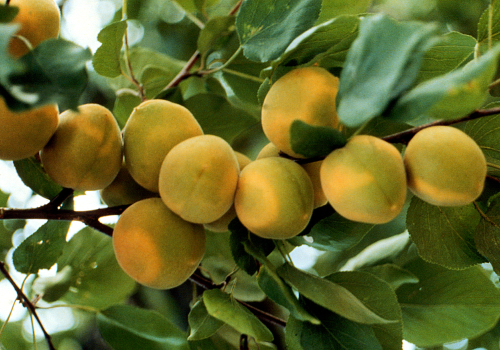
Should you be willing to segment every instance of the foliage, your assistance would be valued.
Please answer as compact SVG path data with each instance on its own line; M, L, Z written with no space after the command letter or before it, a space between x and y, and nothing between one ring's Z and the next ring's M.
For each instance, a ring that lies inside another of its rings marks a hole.
M103 207L75 212L72 202L84 193L63 189L46 175L38 155L13 162L18 176L32 192L49 202L41 207L26 209L15 207L6 190L0 192L0 278L14 289L21 285L10 277L20 273L32 276L16 294L33 317L43 310L34 306L72 306L83 325L99 332L102 341L117 350L140 349L218 350L235 349L402 349L403 340L424 348L440 348L446 343L467 339L471 350L476 346L498 349L500 311L498 279L500 272L500 130L499 125L500 1L410 1L404 6L393 1L301 0L126 0L97 37L100 46L94 52L64 38L47 40L18 60L8 55L7 46L17 27L9 22L16 14L15 7L0 5L0 93L11 110L21 111L56 102L62 111L87 103L100 103L111 110L122 130L135 106L148 99L164 99L187 107L206 134L217 135L253 160L267 141L259 121L262 102L273 82L297 67L321 66L340 79L336 105L342 129L312 126L297 120L290 129L291 147L306 159L295 159L299 164L324 159L331 151L343 147L354 134L374 135L395 145L401 153L415 132L431 125L451 125L465 131L481 148L489 166L483 194L471 204L458 207L437 207L408 194L403 211L390 223L378 225L354 222L340 216L328 205L315 209L307 227L297 236L286 240L263 239L251 233L235 218L224 233L206 232L207 250L199 268L182 287L160 292L137 284L120 269L111 242L113 227L98 220L102 217L121 214L127 206ZM27 348L14 337L22 332L19 321L0 329L0 348ZM49 348L61 348L66 338L79 337L88 342L82 332L50 334L42 330ZM296 252L312 249L319 257L301 269ZM25 225L29 219L48 219L30 235ZM82 221L87 227L69 236L70 221ZM135 25L144 30L140 40L132 44L130 36ZM46 269L53 267L55 273L48 278Z

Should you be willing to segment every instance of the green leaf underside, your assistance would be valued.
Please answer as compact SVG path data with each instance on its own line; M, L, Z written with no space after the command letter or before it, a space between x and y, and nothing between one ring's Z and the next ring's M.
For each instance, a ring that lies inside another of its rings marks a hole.
M403 267L417 276L421 282L414 284L407 284L398 289L397 294L403 313L404 339L421 347L430 347L467 338L473 338L485 332L493 327L500 317L500 291L496 288L482 268L478 266L463 270L450 270L435 264L429 264L419 259Z
M399 23L383 15L375 15L364 18L360 23L359 35L353 43L347 55L345 64L340 79L338 98L338 114L342 123L349 127L356 127L363 124L382 113L393 99L412 85L417 76L424 53L431 43L436 28L432 25L414 22L403 22Z
M93 58L92 63L95 70L98 74L108 77L113 78L118 76L122 73L121 69L120 56L123 43L123 38L127 29L127 21L118 21L110 24L102 29L97 36L98 41L102 44L95 52Z
M317 304L346 318L352 321L364 324L386 324L396 322L393 320L388 320L378 315L367 307L347 289L340 285L302 271L293 267L287 263L277 269L277 273L288 283L296 289L301 295Z
M189 348L185 333L179 329L166 318L157 312L127 305L115 305L103 311L97 315L97 324L103 339L116 349L159 349L188 350Z
M274 337L270 330L254 315L245 307L241 305L228 294L216 289L212 290L208 290L203 293L203 300L209 315L210 315L224 322L239 332L253 337L258 341L272 341Z
M29 274L35 274L41 269L48 269L55 264L61 255L66 242L66 237L70 223L63 221L57 221L51 220L44 224L34 233L23 241L15 250L13 254L13 260L16 270L22 273Z
M63 188L59 185L52 181L45 171L44 171L40 162L35 159L35 157L24 158L13 162L15 168L18 175L26 186L32 189L36 193L45 198L50 199L54 198Z
M243 2L236 18L236 27L245 56L253 61L266 62L278 58L294 38L312 26L318 17L321 9L321 1L315 0L254 0Z
M296 120L291 124L290 131L290 140L293 151L306 157L306 158L321 157L326 157L332 150L343 147L347 142L345 136L338 130L330 127L312 126L300 120Z
M418 283L419 279L412 273L405 269L397 265L393 264L385 264L381 265L378 265L366 268L365 270L383 280L389 284L394 290L398 289L401 286L408 283Z
M203 300L198 300L192 308L188 316L188 320L190 328L190 334L188 340L192 341L205 339L210 337L217 332L218 329L224 325L225 323L209 315L205 306Z
M486 212L484 217L482 217L480 222L474 235L474 241L479 252L488 259L496 273L500 275L500 203L496 200Z
M457 207L441 207L432 205L425 202L416 197L413 197L407 215L407 228L413 241L417 247L419 254L424 260L444 266L453 269L463 269L487 261L477 251L474 241L474 234L480 219L480 215L473 204Z
M420 84L399 99L389 114L390 118L394 120L406 122L412 125L419 125L439 119L451 120L459 118L479 108L485 102L488 87L496 73L498 56L500 49L500 45L476 60L470 62L462 68L426 81Z

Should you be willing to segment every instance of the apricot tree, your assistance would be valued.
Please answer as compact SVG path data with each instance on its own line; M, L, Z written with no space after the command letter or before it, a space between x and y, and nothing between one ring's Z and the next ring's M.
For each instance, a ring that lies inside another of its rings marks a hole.
M27 314L15 320L12 311L0 315L0 349L29 349L34 341L38 348L67 349L80 342L83 348L203 350L250 349L395 349L408 345L436 349L465 339L464 349L496 349L500 340L500 213L500 72L500 3L495 0L378 1L302 0L116 0L116 13L98 34L99 47L92 51L68 39L60 24L69 25L70 0L0 0L0 169L10 169L29 191L30 199L20 203L13 185L0 176L0 284L16 294L10 306ZM57 318L49 315L57 309L67 309L79 321L73 330L59 332L47 326ZM92 197L100 199L92 208L76 208L79 199ZM85 224L75 233L75 221Z

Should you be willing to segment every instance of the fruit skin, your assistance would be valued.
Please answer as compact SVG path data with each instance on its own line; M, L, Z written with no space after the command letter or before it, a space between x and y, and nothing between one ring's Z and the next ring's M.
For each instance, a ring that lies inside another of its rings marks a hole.
M263 130L267 138L286 154L298 158L305 158L292 150L290 142L290 128L293 121L300 120L310 125L337 128L339 121L336 110L336 97L338 89L338 78L333 75L323 68L319 67L306 67L292 70L276 81L271 87L264 100L262 110L261 119Z
M175 145L189 138L203 134L201 127L189 110L178 104L163 100L150 100L142 103L133 110L123 130L125 162L131 175L138 184L152 192L159 192L158 182L161 165L166 155Z
M486 159L480 148L473 139L459 129L448 126L432 126L419 131L409 142L405 152L404 159L408 180L408 187L416 196L431 204L439 206L462 206L470 203L479 197L483 190L487 171Z
M130 175L124 163L122 166L112 183L100 191L100 196L104 203L110 207L131 204L140 200L153 197L158 197L158 193L150 192L135 182L133 178Z
M122 141L120 131L117 123L111 112L106 108L97 104L86 104L78 107L78 111L67 110L60 114L58 127L54 135L40 153L41 161L47 173L53 181L64 187L82 191L101 190L112 182L120 170L122 162Z
M235 196L235 209L240 222L253 233L263 238L278 239L286 239L294 237L302 231L308 224L312 214L314 201L313 187L310 179L305 170L292 160L276 157L270 157L256 160L247 166L241 172Z
M230 208L233 203L239 172L238 161L230 145L220 137L212 135L200 135L188 139L173 147L166 157L161 167L159 178L159 190L160 196L166 205L175 213L187 221L201 224L213 222L223 216Z
M15 6L19 8L19 12L11 23L15 23L20 24L20 28L15 35L22 36L28 40L33 48L39 45L41 42L51 38L57 38L59 34L61 17L59 8L54 0L10 0L10 6ZM30 51L29 47L19 38L13 37L9 43L9 53L13 56L17 58L24 55ZM0 0L0 4L5 4L5 0Z
M401 154L393 145L381 139L367 135L358 135L351 138L347 144L342 148L332 151L324 160L320 170L321 183L325 194L332 207L342 216L353 221L375 224L380 224L388 222L395 218L401 211L405 202L407 189L405 170Z
M206 250L206 239L204 230L202 225L189 223L177 216L166 207L160 198L149 198L134 203L121 214L114 229L112 239L116 258L120 266L129 276L142 285L158 289L168 289L176 287L185 282L197 268Z
M210 223L204 224L204 227L209 230L215 232L224 232L228 231L228 226L232 220L236 217L236 212L233 204L231 207L222 217L215 221ZM235 153L238 163L240 171L242 170L253 161L250 158L243 154L239 152L235 151Z
M14 112L8 109L4 99L0 97L0 159L5 160L18 160L32 156L39 152L47 143L55 132L57 128L59 117L59 113L57 105L53 104L22 112Z

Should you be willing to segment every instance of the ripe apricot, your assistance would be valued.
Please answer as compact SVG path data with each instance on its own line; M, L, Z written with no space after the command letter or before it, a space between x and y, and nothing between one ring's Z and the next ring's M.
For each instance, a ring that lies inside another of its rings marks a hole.
M439 206L459 206L468 204L477 199L483 190L487 169L485 157L480 148L472 138L460 130L449 126L432 126L419 131L409 142L405 152L404 159L408 180L408 187L416 196L431 204Z
M224 232L228 231L228 226L232 220L236 217L236 212L234 208L234 203L229 210L220 218L213 222L205 224L204 227L209 230L215 232ZM239 152L235 151L235 153L238 163L240 171L244 169L247 165L251 163L251 159L245 155Z
M32 156L39 152L47 143L55 132L58 124L59 117L59 113L57 105L53 104L22 112L14 112L9 110L3 98L0 97L0 159L5 160L18 160Z
M188 139L174 146L166 156L161 168L159 178L159 190L160 196L166 205L175 213L187 221L204 224L212 222L223 216L229 209L233 203L239 172L238 162L235 154L230 145L220 137L212 135L200 135Z
M163 100L150 100L142 103L133 110L123 130L125 162L131 175L138 184L152 192L158 192L158 182L161 165L166 155L175 145L191 137L204 134L201 127L189 110L178 104Z
M106 108L97 104L86 104L78 107L78 111L67 110L59 115L59 124L55 133L40 154L42 163L47 173L53 181L64 187L82 191L102 189L109 185L114 179L120 170L122 162L122 140L118 124L110 111Z
M112 183L100 191L101 198L106 205L110 206L115 206L131 204L140 200L152 197L158 197L158 194L147 190L135 182L135 181L130 175L125 165L123 163L122 166Z
M376 224L380 224L388 222L395 218L401 211L406 197L406 176L402 157L398 150L391 144L373 136L365 135L359 135L351 138L347 144L342 148L332 151L324 160L320 170L321 183L325 194L332 207L342 216L353 221Z
M158 289L170 289L178 286L187 280L196 269L206 250L206 239L204 230L202 225L189 223L176 215L166 207L160 198L149 198L134 203L121 214L114 229L112 238L114 251L118 262L121 267L129 276L142 285Z
M241 172L235 196L234 204L237 215L242 224L253 233L263 238L278 239L286 239L294 237L302 231L308 224L312 214L314 201L313 187L310 179L305 170L292 160L278 157L270 157L256 160L245 167Z
M293 121L299 120L313 126L338 127L339 121L336 110L336 97L338 89L338 78L333 75L323 68L319 67L306 67L292 70L276 81L271 87L264 100L262 108L261 119L263 130L267 138L286 154L299 158L305 158L292 150L290 139L290 128Z
M19 12L11 23L16 23L20 25L19 29L15 34L21 36L30 42L31 48L35 47L45 40L58 37L60 28L61 17L59 8L54 0L10 0L10 6L15 6L19 8ZM17 58L29 52L30 48L23 40L17 37L13 37L9 43L9 53L13 56ZM0 4L5 4L5 0L0 0Z

